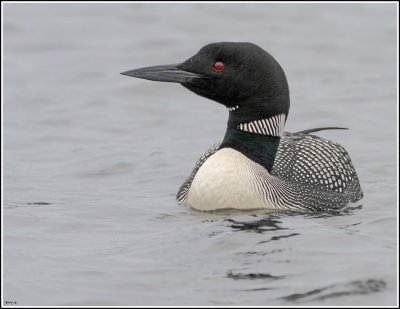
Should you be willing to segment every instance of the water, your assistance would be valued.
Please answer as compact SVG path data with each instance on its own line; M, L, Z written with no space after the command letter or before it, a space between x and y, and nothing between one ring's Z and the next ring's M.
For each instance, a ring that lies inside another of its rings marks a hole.
M4 7L4 225L4 304L31 305L395 305L397 301L397 189L396 12L396 4L21 4L6 3ZM263 211L202 213L176 203L175 194L203 151L223 136L228 112L219 105L190 93L179 85L149 82L119 75L122 71L142 66L173 63L187 59L205 44L217 41L247 41L256 43L273 54L286 71L291 91L292 104L286 130L293 131L322 126L345 126L351 130L321 132L320 136L334 140L346 147L358 172L365 198L340 216L316 214L276 214Z

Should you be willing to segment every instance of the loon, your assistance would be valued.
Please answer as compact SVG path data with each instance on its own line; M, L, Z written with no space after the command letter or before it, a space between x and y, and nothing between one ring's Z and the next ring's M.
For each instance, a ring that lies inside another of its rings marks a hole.
M311 133L326 129L345 129L333 127L312 129L294 133L283 132L290 106L289 89L285 74L278 62L266 51L254 44L242 42L222 42L208 44L200 49L198 53L182 63L177 64L146 67L127 71L120 74L155 81L179 83L194 93L222 104L229 110L229 116L226 133L222 141L210 147L197 162L191 174L180 188L177 197L178 202L189 205L196 209L206 211L228 208L239 209L258 209L328 211L340 210L348 204L360 200L363 196L358 177L348 154L342 146L336 143L319 137Z

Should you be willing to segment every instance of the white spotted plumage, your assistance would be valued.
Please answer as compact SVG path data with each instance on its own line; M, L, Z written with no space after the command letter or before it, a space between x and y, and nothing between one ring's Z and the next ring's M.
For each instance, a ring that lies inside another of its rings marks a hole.
M219 149L219 143L212 146L200 159L191 175L182 186L177 195L178 201L189 204L198 209L209 210L230 207L240 209L258 208L289 209L330 210L340 209L348 203L358 201L363 195L356 173L349 156L343 147L336 143L313 135L297 133L283 133L271 173L239 152L229 148ZM246 122L242 128L250 128Z

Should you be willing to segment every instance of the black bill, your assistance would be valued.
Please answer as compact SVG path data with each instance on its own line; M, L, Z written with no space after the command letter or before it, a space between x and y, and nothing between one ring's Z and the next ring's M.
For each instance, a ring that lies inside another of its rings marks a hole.
M185 83L189 82L194 79L203 77L202 75L195 73L186 71L179 68L175 63L174 65L166 65L146 67L132 70L120 73L123 75L129 76L155 81L168 82L181 83Z

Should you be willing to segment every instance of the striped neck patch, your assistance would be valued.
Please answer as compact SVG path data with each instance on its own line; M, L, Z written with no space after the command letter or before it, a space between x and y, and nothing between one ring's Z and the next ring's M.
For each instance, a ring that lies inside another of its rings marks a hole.
M237 129L248 132L257 134L275 136L280 136L282 135L286 118L285 114L281 114L268 118L259 120L255 120L247 123L242 123L237 126Z

